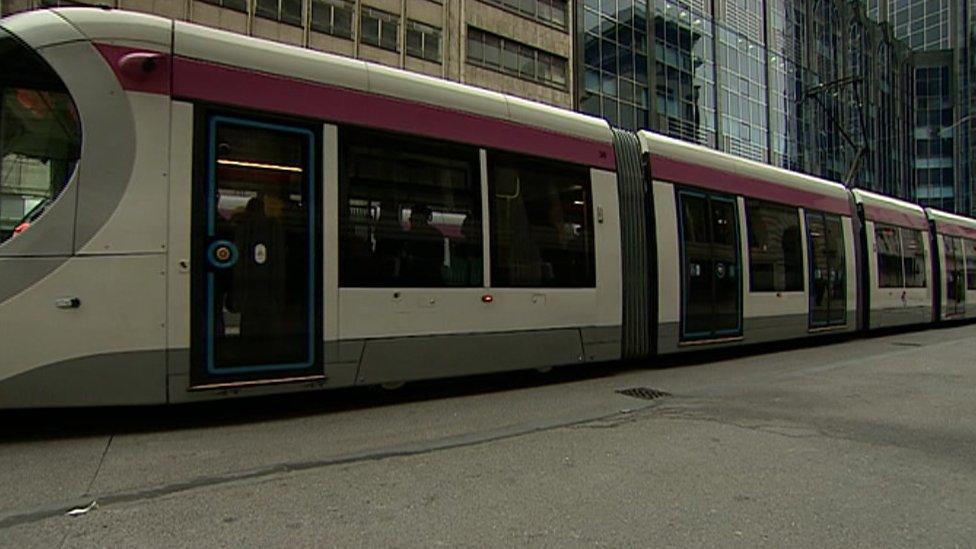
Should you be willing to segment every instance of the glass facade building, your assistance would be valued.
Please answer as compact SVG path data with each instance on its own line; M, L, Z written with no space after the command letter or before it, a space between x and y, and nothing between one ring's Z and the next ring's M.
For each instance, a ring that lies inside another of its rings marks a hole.
M910 50L895 38L891 27L868 19L865 3L836 0L651 0L645 5L628 0L586 0L577 6L578 38L577 75L579 108L624 128L646 128L740 156L907 198L912 188L913 75L905 68L910 65Z
M974 214L972 169L974 158L972 139L976 127L970 117L973 103L972 90L973 62L970 58L974 28L973 12L976 7L976 0L868 0L868 13L873 19L890 23L896 36L916 52L914 63L918 101L914 131L914 188L912 196L921 204L959 213Z

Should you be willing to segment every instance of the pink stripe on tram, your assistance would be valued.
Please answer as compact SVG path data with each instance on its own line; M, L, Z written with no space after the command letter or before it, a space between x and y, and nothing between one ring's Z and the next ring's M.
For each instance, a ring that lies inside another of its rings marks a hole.
M501 120L389 97L188 59L175 57L173 71L173 95L230 105L377 128L541 156L615 171L615 158L612 145Z
M790 187L765 180L741 175L706 166L669 158L653 154L650 169L653 178L727 193L740 195L847 216L851 216L851 208L848 200Z
M171 55L145 50L141 50L120 46L99 43L94 45L112 68L123 88L129 91L133 91L168 95L170 91L170 79Z
M949 223L942 221L937 221L936 225L938 233L953 236L966 238L976 239L976 229L960 225Z
M924 231L928 230L928 223L926 218L920 214L914 215L905 212L873 205L869 205L865 204L864 210L866 219L872 221L890 224Z
M95 44L126 90L163 94L221 104L383 129L562 160L609 170L617 168L612 144L566 135L548 130L436 106L212 63L133 48L104 44ZM144 71L142 63L151 58L157 66L153 71Z

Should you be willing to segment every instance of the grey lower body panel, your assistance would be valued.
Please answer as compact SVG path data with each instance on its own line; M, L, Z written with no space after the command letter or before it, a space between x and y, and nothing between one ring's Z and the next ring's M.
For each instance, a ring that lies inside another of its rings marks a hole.
M156 350L96 355L67 360L42 366L0 381L0 409L18 408L153 404L161 404L167 402L166 387L166 350Z
M705 348L720 348L811 337L824 334L852 332L855 328L854 315L849 314L845 324L818 329L811 329L808 314L747 318L743 319L742 337L717 338L713 340L680 342L680 323L665 323L660 325L658 346L660 354L666 354L693 351Z
M899 326L905 326L932 322L932 306L920 306L918 307L903 307L884 309L874 309L870 310L869 325L869 329L875 329Z
M608 328L573 328L523 332L428 336L367 340L364 348L358 383L374 384L546 367L620 359L620 327Z
M0 381L0 409L51 407L136 405L189 402L248 396L278 394L361 385L467 375L573 364L619 360L621 355L621 326L572 328L521 332L430 336L326 342L323 379L222 387L212 389L192 390L190 382L190 353L189 349L160 350L96 355L45 365Z

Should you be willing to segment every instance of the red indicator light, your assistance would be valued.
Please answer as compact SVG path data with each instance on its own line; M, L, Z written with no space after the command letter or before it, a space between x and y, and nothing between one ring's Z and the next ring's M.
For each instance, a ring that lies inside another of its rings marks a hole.
M481 299L483 303L489 304L493 302L493 296L489 294L484 294Z

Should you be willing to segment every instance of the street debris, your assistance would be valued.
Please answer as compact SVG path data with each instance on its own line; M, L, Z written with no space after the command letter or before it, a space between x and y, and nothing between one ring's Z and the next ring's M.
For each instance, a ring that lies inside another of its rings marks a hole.
M97 501L93 500L90 504L84 507L80 507L69 510L65 515L72 517L76 517L84 515L98 508Z

